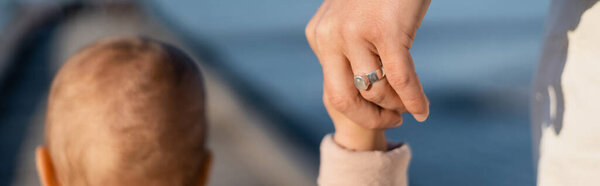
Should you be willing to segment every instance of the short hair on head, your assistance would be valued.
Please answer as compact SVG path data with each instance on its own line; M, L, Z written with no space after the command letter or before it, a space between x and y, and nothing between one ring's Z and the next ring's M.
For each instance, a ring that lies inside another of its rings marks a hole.
M204 105L204 94L201 73L193 60L180 50L170 45L147 38L128 37L102 39L86 47L67 60L54 79L51 87L46 118L46 143L60 183L67 185L113 185L117 184L188 185L194 184L200 174L205 142L206 124Z

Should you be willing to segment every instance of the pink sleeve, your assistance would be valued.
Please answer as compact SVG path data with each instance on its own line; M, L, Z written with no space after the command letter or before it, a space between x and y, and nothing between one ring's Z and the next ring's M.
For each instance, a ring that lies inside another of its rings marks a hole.
M330 134L325 136L321 144L321 161L319 173L318 184L322 186L363 186L367 185L398 186L406 186L408 182L407 171L411 156L410 147L406 144L392 148L388 152L378 151L353 151L345 149L336 144L333 139L333 135Z

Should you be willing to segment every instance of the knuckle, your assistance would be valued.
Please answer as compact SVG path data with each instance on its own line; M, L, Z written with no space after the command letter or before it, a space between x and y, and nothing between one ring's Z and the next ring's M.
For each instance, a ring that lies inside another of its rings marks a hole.
M315 30L315 35L318 37L325 37L323 38L334 36L336 31L336 26L332 25L334 24L325 23L321 23L323 24L319 24L314 30Z
M351 108L354 103L352 96L341 94L330 94L326 96L325 101L327 102L335 109L342 112L346 111Z
M342 28L342 35L346 38L351 37L355 37L361 34L362 30L363 29L361 24L352 22L348 22L350 23L345 23Z
M412 46L413 41L415 36L416 35L412 34L416 32L400 31L401 32L399 40L400 40L400 42L405 49L410 50Z
M314 26L311 21L311 23L308 24L305 28L305 35L307 39L308 40L312 40L313 37L314 39Z
M369 23L357 22L352 22L344 24L342 31L343 30L342 34L343 34L345 38L359 38L368 39L368 40L376 38L380 35L380 31L379 27L374 24Z
M382 31L379 26L372 24L370 24L363 30L362 34L365 39L372 40L374 41L379 39L381 37L381 33Z
M410 84L411 78L412 77L408 74L388 74L388 80L391 86L397 89L402 89L406 87Z

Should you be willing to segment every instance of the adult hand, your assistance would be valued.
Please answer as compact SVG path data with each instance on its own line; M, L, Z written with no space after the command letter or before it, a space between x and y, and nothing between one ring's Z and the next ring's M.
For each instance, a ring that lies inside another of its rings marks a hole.
M344 120L361 126L367 129L384 129L398 126L402 119L400 113L408 111L419 121L424 121L429 113L429 104L415 71L412 58L409 52L416 32L429 6L430 0L325 0L306 27L306 37L322 66L324 77L324 102L330 114L334 113L343 115ZM360 91L355 88L353 81L354 75L363 75L379 69L382 64L385 70L386 78L380 81L373 83L369 89ZM340 124L336 124L335 118L336 130Z

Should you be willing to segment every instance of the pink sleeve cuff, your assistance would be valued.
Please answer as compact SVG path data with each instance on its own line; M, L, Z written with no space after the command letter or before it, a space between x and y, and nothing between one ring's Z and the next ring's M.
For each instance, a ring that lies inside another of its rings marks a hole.
M325 136L321 144L321 161L319 173L318 184L322 186L349 186L358 185L362 186L367 185L386 185L403 186L407 185L408 180L407 175L407 170L410 162L411 154L410 147L406 144L390 146L394 148L386 152L380 151L354 151L345 149L336 144L333 139L333 135L330 134Z

